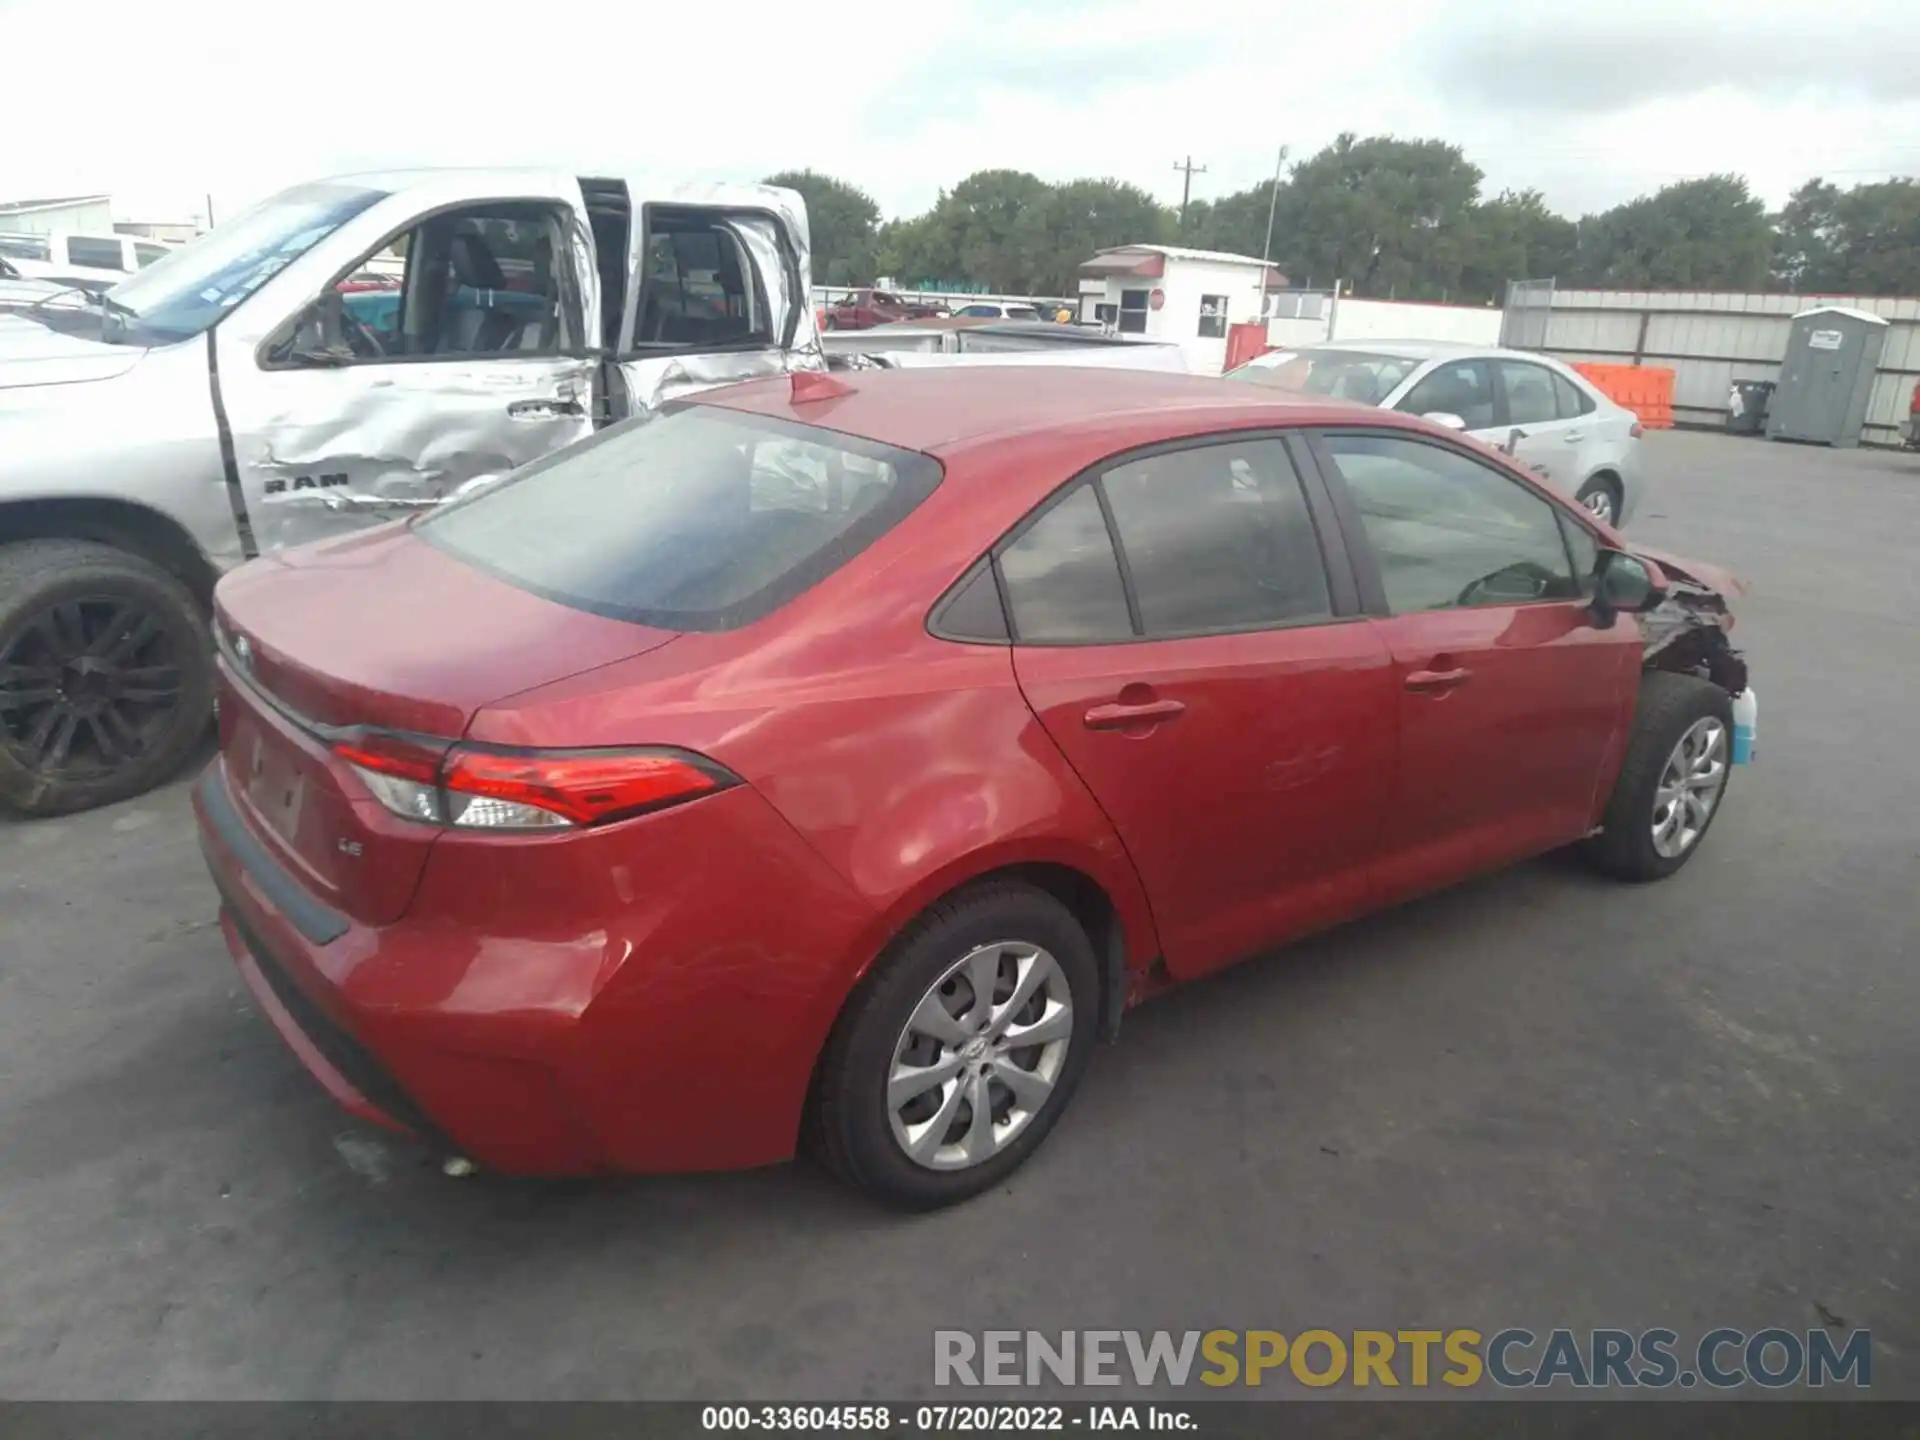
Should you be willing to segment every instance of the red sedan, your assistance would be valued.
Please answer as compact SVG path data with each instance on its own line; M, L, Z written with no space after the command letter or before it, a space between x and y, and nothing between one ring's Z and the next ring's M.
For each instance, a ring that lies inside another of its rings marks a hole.
M891 1203L938 1206L998 1183L1041 1143L1124 1009L1149 994L1359 913L1572 842L1614 875L1652 880L1683 866L1722 807L1743 670L1711 572L1627 555L1618 535L1486 449L1407 416L1188 377L1104 370L987 368L794 376L713 391L598 436L426 517L260 559L218 587L221 752L194 797L228 944L254 997L319 1082L356 1114L501 1171L552 1173L741 1168L788 1158L805 1134L835 1172Z

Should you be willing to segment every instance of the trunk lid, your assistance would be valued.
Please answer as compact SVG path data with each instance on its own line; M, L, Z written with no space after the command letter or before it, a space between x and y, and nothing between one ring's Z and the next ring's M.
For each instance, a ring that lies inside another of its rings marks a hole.
M223 762L236 805L266 845L316 896L365 924L398 919L410 899L439 827L398 817L382 805L329 743L342 730L366 726L456 741L482 705L659 647L676 633L584 613L503 583L415 538L404 525L392 525L263 558L227 576L215 593L221 655L220 733Z

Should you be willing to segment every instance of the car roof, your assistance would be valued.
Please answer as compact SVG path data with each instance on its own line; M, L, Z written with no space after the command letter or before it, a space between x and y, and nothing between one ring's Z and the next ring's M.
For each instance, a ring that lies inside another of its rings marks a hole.
M1426 428L1417 418L1325 396L1299 396L1215 377L1110 368L1011 365L844 371L754 381L696 394L693 401L812 425L946 458L983 450L1025 447L1049 451L1050 458L1087 464L1106 454L1154 442L1225 430L1357 422L1399 428Z
M1491 345L1428 339L1356 339L1334 340L1278 347L1292 352L1329 351L1374 354L1406 359L1423 360L1468 356L1494 358L1509 358L1553 364L1560 363L1545 355Z

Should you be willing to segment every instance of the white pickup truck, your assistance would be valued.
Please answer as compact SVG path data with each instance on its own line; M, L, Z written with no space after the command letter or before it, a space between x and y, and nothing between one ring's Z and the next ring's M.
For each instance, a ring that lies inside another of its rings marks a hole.
M140 793L178 769L203 733L214 684L205 616L213 584L226 569L253 556L429 506L692 389L825 364L810 304L807 216L797 193L767 186L697 185L669 190L560 172L487 170L374 174L296 185L118 284L98 302L0 305L0 807L40 816L81 809Z

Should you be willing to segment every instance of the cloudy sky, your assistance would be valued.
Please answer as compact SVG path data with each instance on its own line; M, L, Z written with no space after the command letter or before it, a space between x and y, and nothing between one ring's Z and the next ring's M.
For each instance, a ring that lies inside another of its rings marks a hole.
M715 6L647 0L460 0L93 0L0 0L0 81L9 142L0 149L0 198L111 191L124 218L189 218L210 194L221 214L294 181L358 169L417 164L556 164L612 173L739 178L805 165L856 181L891 215L922 210L941 187L980 167L1021 167L1051 179L1114 174L1177 201L1176 160L1193 155L1195 195L1222 194L1265 179L1280 144L1300 158L1345 129L1453 140L1487 172L1487 191L1532 185L1567 214L1602 208L1685 176L1736 169L1772 204L1814 172L1844 182L1920 172L1920 13L1912 0L1455 0L1455 4L1284 0L950 0L934 8L866 0Z

